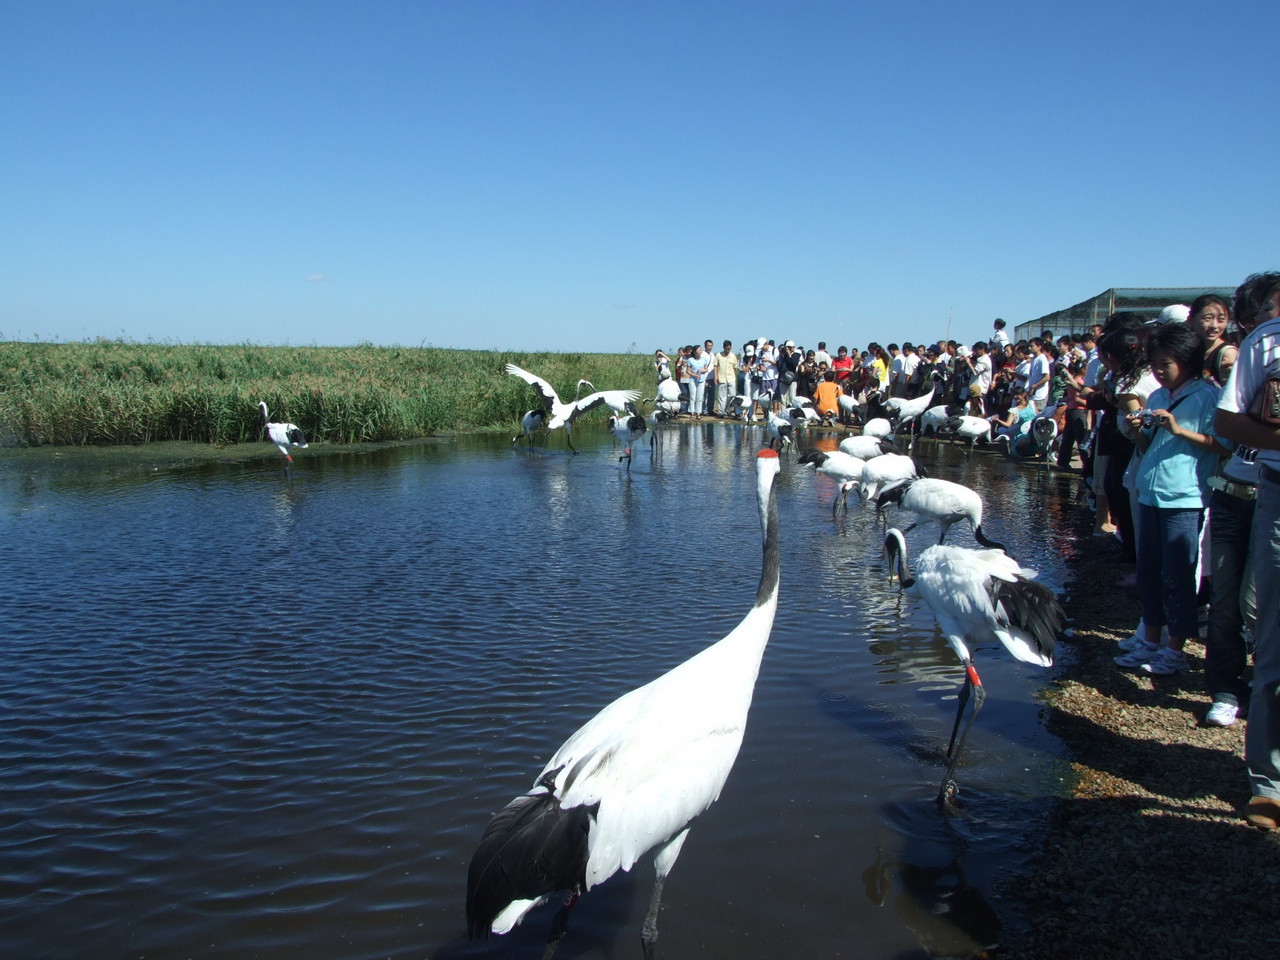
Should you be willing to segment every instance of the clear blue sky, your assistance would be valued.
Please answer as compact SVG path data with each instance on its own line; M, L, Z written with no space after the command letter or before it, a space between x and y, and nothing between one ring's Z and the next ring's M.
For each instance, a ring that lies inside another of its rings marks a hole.
M1273 3L697 2L486 0L443 2L8 2L0 10L0 339L121 337L196 342L433 344L447 347L646 352L706 338L791 337L807 345L934 338L985 339L995 315L1017 324L1116 286L1234 285L1252 271L1277 268L1280 71Z

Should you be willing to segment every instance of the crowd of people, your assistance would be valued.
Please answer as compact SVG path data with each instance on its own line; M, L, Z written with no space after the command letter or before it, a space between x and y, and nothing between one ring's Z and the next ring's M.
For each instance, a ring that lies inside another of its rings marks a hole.
M872 342L856 353L841 345L833 356L822 341L813 349L761 339L715 349L712 340L654 356L658 380L674 378L679 385L684 415L756 420L794 408L804 397L825 421L858 424L882 413L886 399L931 396L930 405L946 405L950 414L985 418L1013 455L1053 456L1059 469L1078 471L1091 492L1095 536L1113 538L1118 560L1135 568L1115 586L1137 590L1142 618L1115 658L1118 667L1164 677L1188 671L1184 646L1193 636L1205 638L1205 685L1213 700L1203 723L1228 727L1247 717L1246 761L1252 796L1245 818L1262 829L1280 829L1280 273L1261 273L1247 278L1230 301L1211 293L1154 315L1119 313L1083 332L1010 342L1003 319L995 320L990 340L966 345L947 340L922 345ZM1053 430L1031 430L1036 420L1053 420ZM1044 436L1054 437L1052 449L1040 447Z

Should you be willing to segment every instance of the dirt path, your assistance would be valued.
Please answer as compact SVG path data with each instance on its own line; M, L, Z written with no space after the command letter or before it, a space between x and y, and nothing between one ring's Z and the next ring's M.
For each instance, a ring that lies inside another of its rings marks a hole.
M1225 729L1199 725L1211 701L1203 689L1203 645L1188 644L1192 670L1178 677L1154 677L1115 666L1116 642L1132 633L1140 615L1135 591L1115 585L1128 569L1113 562L1109 545L1084 527L1071 547L1073 574L1065 604L1075 635L1063 641L1056 677L1047 697L1048 728L1068 744L1077 780L1073 795L1058 804L1045 845L1025 876L1011 879L1006 895L1024 903L1031 928L1003 951L1002 956L1042 960L1098 958L1280 958L1280 836L1252 829L1239 816L1250 795L1243 763L1244 722Z

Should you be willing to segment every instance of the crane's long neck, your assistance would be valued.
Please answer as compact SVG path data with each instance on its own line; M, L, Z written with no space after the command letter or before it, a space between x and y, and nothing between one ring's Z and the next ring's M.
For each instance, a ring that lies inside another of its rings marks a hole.
M776 479L779 469L779 459L775 453L767 464L765 454L773 451L762 451L759 458L761 462L758 471L758 495L763 534L763 566L755 603L757 608L770 604L776 609L780 577L779 524L777 502Z
M906 591L914 586L915 581L910 572L905 537L898 528L891 528L888 532L886 539L886 545L891 573L891 577L895 566L901 590Z

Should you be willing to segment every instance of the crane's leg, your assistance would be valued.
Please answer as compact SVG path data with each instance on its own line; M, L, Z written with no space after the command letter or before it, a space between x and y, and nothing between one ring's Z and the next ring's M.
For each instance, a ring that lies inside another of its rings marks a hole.
M570 432L568 427L566 426L565 430L566 438L566 442L569 448L575 456L579 453L573 446L571 442L571 437Z
M561 908L553 918L552 926L547 945L542 960L551 960L560 941L567 932L569 913L576 904L580 896L578 892L573 892L565 899Z
M956 716L947 752L948 762L946 773L937 798L939 804L946 805L952 801L958 789L954 776L955 769L970 731L983 704L986 694L980 678L971 661L965 664L965 681L960 694ZM962 732L960 723L972 691L974 704Z
M648 910L642 929L642 947L644 960L653 960L655 944L658 936L657 925L657 918L666 877L673 865L688 834L688 827L659 849L655 857L656 876Z

